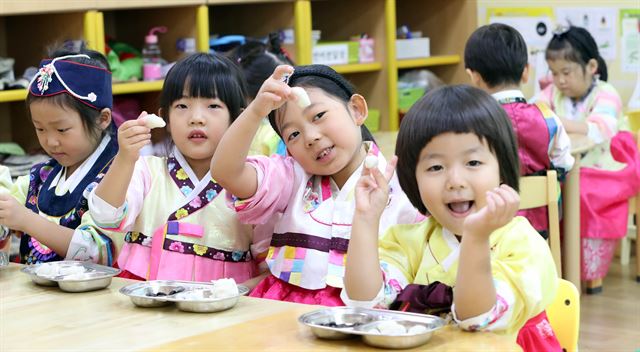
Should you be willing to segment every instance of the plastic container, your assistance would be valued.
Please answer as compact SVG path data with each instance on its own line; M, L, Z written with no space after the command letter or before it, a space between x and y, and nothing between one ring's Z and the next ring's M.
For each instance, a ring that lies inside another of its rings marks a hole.
M147 36L145 36L145 44L142 50L143 58L143 81L150 81L162 79L162 61L161 51L156 33L166 33L167 27L162 26L152 28Z

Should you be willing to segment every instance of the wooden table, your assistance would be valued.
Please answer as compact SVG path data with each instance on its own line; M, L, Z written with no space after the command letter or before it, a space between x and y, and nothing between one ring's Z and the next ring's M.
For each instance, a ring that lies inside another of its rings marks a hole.
M563 198L563 246L562 265L564 273L563 277L574 284L580 292L581 283L580 280L580 258L581 254L580 217L580 167L582 154L594 147L593 142L585 135L569 134L571 142L571 154L575 157L575 162L572 170L568 173L564 187Z
M65 293L54 287L44 287L33 284L28 276L20 272L21 265L13 264L0 268L0 351L35 350L82 351L183 350L212 350L217 349L256 350L360 350L369 348L357 339L338 341L317 340L307 328L297 322L298 315L319 307L275 301L243 297L233 309L217 313L203 314L180 312L173 306L158 308L135 308L127 297L119 293L118 289L134 281L116 278L107 289L84 293ZM472 333L460 331L452 325L437 332L422 349L442 351L472 351L485 350L520 351L520 347L507 337L489 333Z

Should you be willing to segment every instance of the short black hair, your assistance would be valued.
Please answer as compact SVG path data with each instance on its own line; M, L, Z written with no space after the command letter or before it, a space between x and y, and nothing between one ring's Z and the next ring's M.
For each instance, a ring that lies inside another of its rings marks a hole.
M225 103L230 113L230 124L237 118L246 106L247 89L244 77L239 67L223 55L215 53L194 53L178 61L169 71L165 79L160 99L160 104L165 120L170 121L169 113L172 103L184 97L185 87L189 97L216 98Z
M51 96L36 96L28 94L26 100L27 111L29 112L30 119L31 115L29 107L32 103L42 101L56 105L64 109L70 109L77 112L80 116L85 130L94 140L98 140L102 138L104 134L109 133L115 136L116 130L113 120L111 124L106 130L102 130L99 125L99 119L101 115L101 110L97 110L79 101L69 94L58 94ZM64 45L53 48L48 55L51 59L58 57L82 54L89 56L89 58L79 57L66 58L65 60L103 68L110 71L108 62L105 56L96 51L87 49L83 42L79 50L75 51L70 49Z
M607 65L599 52L598 46L591 34L584 28L573 26L571 26L565 30L556 31L553 36L547 47L545 55L547 60L552 60L561 59L577 63L582 67L584 72L587 64L591 59L595 59L598 64L598 71L599 79L603 81L607 81L608 77Z
M317 88L340 101L346 106L355 93L355 89L351 83L329 66L315 64L317 65L296 66L293 73L289 79L288 84L292 87L298 87ZM279 110L274 110L269 115L269 122L276 133L282 138L281 133L276 122L276 115ZM361 129L362 140L375 142L373 135L363 123Z
M479 73L482 78L490 88L505 84L511 85L515 84L519 85L528 60L527 46L521 34L514 28L505 24L497 23L485 25L475 30L469 38L466 44L464 54L465 67L471 70Z
M428 93L412 106L403 119L397 136L396 151L398 158L397 171L400 184L411 202L421 213L426 215L428 211L422 202L416 179L416 169L420 154L424 147L436 136L446 133L473 133L488 144L489 148L496 157L499 164L501 182L519 191L519 161L516 138L509 118L499 103L487 93L479 89L465 85L439 87Z

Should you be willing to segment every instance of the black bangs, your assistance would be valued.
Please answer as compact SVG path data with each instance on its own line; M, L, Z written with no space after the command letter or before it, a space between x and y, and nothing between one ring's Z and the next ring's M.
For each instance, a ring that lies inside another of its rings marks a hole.
M485 141L499 162L501 182L508 185L517 191L519 187L519 162L517 148L517 144L510 119L497 101L487 93L481 90L470 86L461 85L442 87L432 90L413 105L403 119L397 136L396 151L398 158L397 171L400 184L403 190L413 205L424 214L428 212L421 199L416 179L416 168L422 149L434 138L442 134L449 133L459 134L472 133Z
M228 59L221 55L213 54L198 53L189 56L179 61L169 72L166 78L161 96L161 106L164 111L169 111L172 103L184 97L186 92L188 97L197 98L217 98L226 104L231 116L231 121L234 121L246 106L246 99L247 93L244 78L239 68Z

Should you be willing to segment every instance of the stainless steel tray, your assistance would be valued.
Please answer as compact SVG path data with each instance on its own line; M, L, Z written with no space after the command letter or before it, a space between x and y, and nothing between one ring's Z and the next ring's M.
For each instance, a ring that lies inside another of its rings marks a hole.
M58 261L56 262L40 263L23 267L21 271L29 275L35 284L47 286L59 286L61 290L68 292L84 292L96 290L104 288L110 285L112 278L120 273L119 269L88 262L70 261ZM43 270L45 265L47 270Z
M301 324L308 326L317 337L327 339L343 339L360 335L365 343L376 347L400 349L419 346L427 342L435 331L445 326L445 321L436 316L385 310L350 307L334 307L316 310L302 315L298 319ZM408 328L417 325L422 325L425 329L419 333L408 333L393 335L370 331L385 321L394 321Z
M237 303L239 296L247 294L249 290L247 287L238 285L239 295L217 298L213 297L209 298L206 294L213 292L213 284L182 281L164 280L149 281L136 283L121 288L119 292L129 297L134 305L141 307L157 307L166 305L172 302L176 304L177 308L184 311L201 313L216 312L232 308ZM203 298L193 299L189 294L197 291L201 291Z

